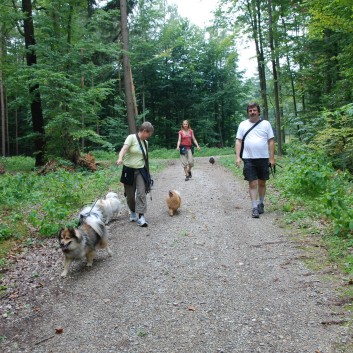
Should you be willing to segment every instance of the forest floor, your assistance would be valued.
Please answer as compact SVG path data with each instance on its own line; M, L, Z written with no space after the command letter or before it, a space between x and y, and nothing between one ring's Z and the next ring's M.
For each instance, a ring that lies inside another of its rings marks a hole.
M84 262L75 262L67 278L60 279L63 258L56 239L29 244L12 258L9 270L3 274L1 285L7 287L9 295L0 299L0 350L4 352L159 353L254 353L335 353L352 352L351 318L343 308L338 289L343 283L330 267L316 271L307 267L303 261L313 256L324 256L318 246L316 254L308 253L305 241L295 234L296 230L281 226L281 215L272 211L268 198L265 203L265 213L258 219L252 219L247 183L216 163L212 166L206 158L197 158L191 181L185 181L179 161L172 161L156 178L151 200L148 194L147 229L129 222L126 208L108 227L110 245L115 255L109 258L103 249L98 252L92 268L86 268ZM165 200L169 189L178 189L182 198L181 208L173 218L168 215Z

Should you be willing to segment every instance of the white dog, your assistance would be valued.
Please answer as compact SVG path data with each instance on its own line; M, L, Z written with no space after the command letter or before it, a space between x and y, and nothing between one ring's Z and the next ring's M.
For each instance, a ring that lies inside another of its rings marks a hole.
M121 208L121 203L119 199L117 194L113 192L109 192L106 196L105 199L101 199L97 200L95 207L97 207L101 213L102 214L102 218L105 224L107 224L115 217L120 213L122 206Z

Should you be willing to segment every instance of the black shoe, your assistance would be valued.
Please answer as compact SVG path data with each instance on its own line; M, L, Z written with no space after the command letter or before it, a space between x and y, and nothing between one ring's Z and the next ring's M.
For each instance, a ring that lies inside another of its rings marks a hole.
M264 204L263 203L259 203L257 207L258 209L259 214L263 214L264 212Z
M188 181L190 177L188 176L186 176L185 179L185 181Z
M192 178L192 174L190 170L188 177L191 178Z
M252 214L252 218L258 218L260 217L258 208L256 206L254 209L253 207Z

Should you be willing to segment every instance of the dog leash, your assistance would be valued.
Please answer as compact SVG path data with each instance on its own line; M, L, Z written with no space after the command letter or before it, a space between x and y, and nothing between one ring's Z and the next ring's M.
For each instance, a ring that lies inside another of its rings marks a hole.
M84 216L80 214L80 219L79 217L78 225L81 225L82 224L81 221L83 218L87 218L90 215L98 200L102 198L104 194L104 190L95 201L92 206L89 212ZM106 187L108 184L108 182L106 182ZM118 166L117 167L118 169Z

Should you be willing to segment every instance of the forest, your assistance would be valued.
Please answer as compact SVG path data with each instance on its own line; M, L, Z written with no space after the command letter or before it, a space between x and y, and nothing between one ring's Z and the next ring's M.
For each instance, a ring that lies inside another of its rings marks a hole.
M56 238L60 227L77 226L79 209L94 203L109 191L118 193L124 203L121 170L116 166L117 155L127 135L134 132L143 121L150 121L156 130L149 142L149 165L157 189L160 171L178 162L177 134L184 119L189 119L202 151L195 150L196 164L192 181L196 183L199 161L209 166L210 155L216 157L219 172L229 173L246 187L241 168L235 167L234 148L237 127L246 117L247 104L253 100L260 104L262 117L269 120L274 129L276 146L276 172L271 174L266 195L266 211L281 235L276 243L285 241L298 248L303 255L288 262L303 263L310 273L318 272L322 282L336 282L344 298L342 308L351 314L353 291L353 0L218 0L211 23L201 28L179 15L177 7L163 0L0 0L0 205L0 298L17 298L18 289L25 284L34 288L37 282L41 289L45 274L34 271L35 267L22 268L17 260L28 256L39 266L41 261L31 255L58 244ZM245 38L253 46L258 71L250 78L240 67L240 47ZM237 203L226 194L224 202L227 217L237 217ZM338 313L326 293L312 286L315 301L324 298L333 314ZM189 246L199 245L181 226L178 237L192 240ZM4 319L18 320L10 305L5 307ZM336 316L326 324L352 325ZM212 233L212 241L218 242L217 230L211 225L205 234ZM49 268L57 259L50 256L43 261ZM187 216L194 223L194 215L186 209L180 219ZM280 254L283 269L287 275L287 260ZM31 274L29 279L16 275L23 270ZM12 284L7 279L14 269L15 279ZM250 258L254 265L263 259ZM215 197L210 189L209 203ZM299 290L306 281L301 277ZM190 204L200 201L196 195ZM43 286L43 294L52 287ZM0 343L8 339L0 334ZM206 221L200 232L209 227Z
M249 100L257 100L262 107L263 118L270 120L275 130L278 156L285 153L287 143L294 140L315 149L325 149L336 167L353 172L353 106L352 102L353 70L353 8L350 0L336 0L328 2L323 0L220 0L214 11L214 20L207 28L200 28L178 14L176 7L163 0L98 1L94 0L2 0L0 7L0 76L1 150L2 156L34 156L37 168L52 159L62 159L76 162L79 155L97 149L118 152L128 131L132 131L144 120L151 121L156 130L151 148L175 148L177 132L183 119L189 119L201 145L211 147L225 147L234 146L235 131L240 121L246 118L246 105ZM239 56L237 46L239 38L247 38L255 45L258 74L247 79L238 67ZM123 17L122 6L127 13Z

